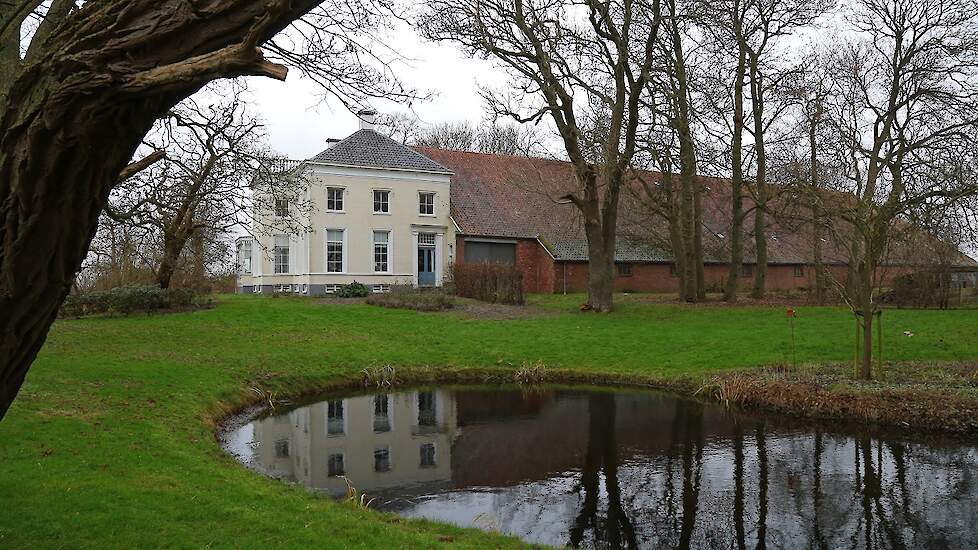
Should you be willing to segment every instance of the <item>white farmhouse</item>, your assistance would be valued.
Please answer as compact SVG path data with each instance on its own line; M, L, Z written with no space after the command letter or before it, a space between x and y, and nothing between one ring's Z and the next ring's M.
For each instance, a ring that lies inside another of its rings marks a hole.
M301 234L260 235L256 238L244 237L237 240L239 275L238 289L242 292L289 292L312 295L330 294L341 285L357 281L365 284L375 292L388 290L390 285L441 286L453 258L455 233L450 211L451 171L427 157L373 130L373 113L361 113L361 129L298 166L308 183L306 199L310 205L302 220L309 230ZM274 210L286 216L290 205L281 200Z

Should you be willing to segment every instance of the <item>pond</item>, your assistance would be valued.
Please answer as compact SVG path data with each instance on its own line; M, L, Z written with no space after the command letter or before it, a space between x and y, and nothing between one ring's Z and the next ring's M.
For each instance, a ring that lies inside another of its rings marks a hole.
M541 387L528 390L459 387L331 397L253 420L224 435L225 448L250 468L336 496L345 495L348 481L368 495L376 509L508 533L534 543L605 548L961 548L978 546L978 452L973 445L936 437L925 440L802 423L775 417L750 416L664 393L627 390L585 390Z

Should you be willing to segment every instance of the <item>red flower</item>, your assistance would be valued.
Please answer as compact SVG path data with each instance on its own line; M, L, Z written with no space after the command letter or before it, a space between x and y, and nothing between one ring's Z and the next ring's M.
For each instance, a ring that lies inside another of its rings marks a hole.
M786 311L786 316L790 318L796 317L796 311L792 308L788 308Z

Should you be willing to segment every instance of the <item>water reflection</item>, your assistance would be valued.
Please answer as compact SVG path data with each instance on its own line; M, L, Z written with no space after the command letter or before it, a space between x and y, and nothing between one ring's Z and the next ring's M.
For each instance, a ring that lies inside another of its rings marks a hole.
M541 390L528 393L463 389L407 392L332 399L252 422L230 437L227 446L252 468L337 495L346 491L345 477L376 500L378 507L403 514L498 529L533 542L598 548L975 548L978 456L974 447L950 442L917 442L802 428L791 423L730 414L720 408L656 393Z

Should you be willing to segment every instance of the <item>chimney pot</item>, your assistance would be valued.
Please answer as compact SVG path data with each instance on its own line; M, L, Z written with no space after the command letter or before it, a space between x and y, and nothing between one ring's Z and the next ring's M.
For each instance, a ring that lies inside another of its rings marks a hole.
M342 140L335 138L328 138L324 141L326 141L326 149L330 149L336 145L336 144Z
M373 130L374 128L376 117L376 111L369 109L366 109L358 111L357 115L360 120L360 129L366 129Z

